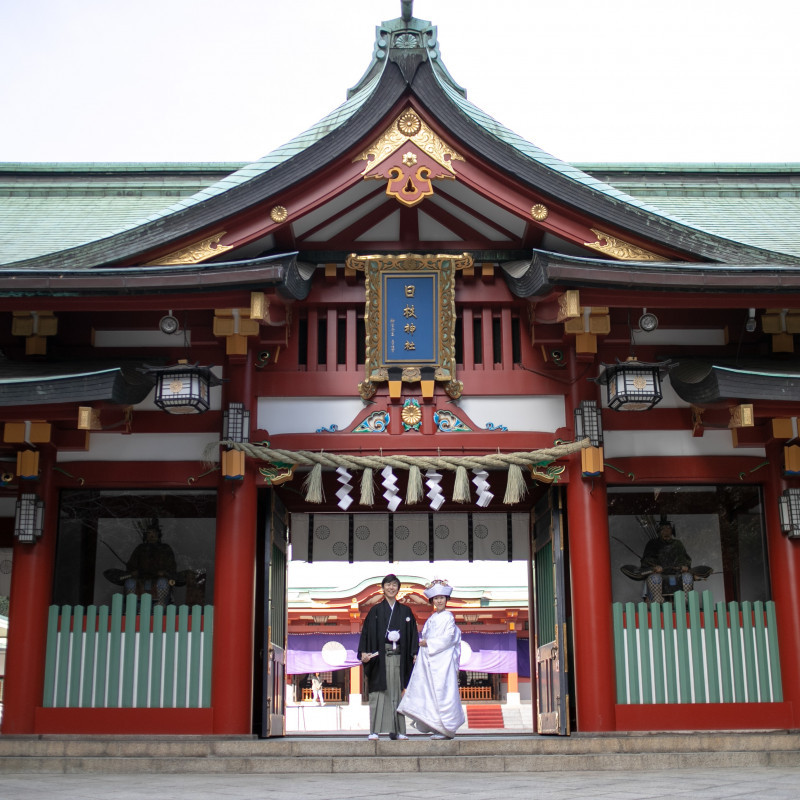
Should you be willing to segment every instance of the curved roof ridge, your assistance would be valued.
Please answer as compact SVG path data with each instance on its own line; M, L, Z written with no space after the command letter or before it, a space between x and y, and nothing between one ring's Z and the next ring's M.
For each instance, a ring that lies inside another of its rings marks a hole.
M407 55L418 54L437 65L448 85L461 95L466 98L466 90L455 81L441 60L438 42L438 28L429 21L411 17L407 19L402 16L391 20L385 21L375 28L376 35L371 62L361 79L348 92L348 98L362 89L366 82L381 74L389 61L403 61Z
M245 165L225 177L195 193L145 217L109 233L107 238L152 222L200 203L214 196L221 194L270 170L302 152L348 121L371 95L380 80L379 72L355 94L305 131L290 140L256 161Z

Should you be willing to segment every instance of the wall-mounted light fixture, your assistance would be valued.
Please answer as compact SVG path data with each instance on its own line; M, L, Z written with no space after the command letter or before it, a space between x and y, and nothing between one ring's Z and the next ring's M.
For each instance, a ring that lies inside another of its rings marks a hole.
M240 443L249 442L250 418L250 412L245 407L243 403L234 402L229 404L223 415L223 439Z
M16 506L14 532L15 537L22 543L34 543L43 533L43 523L44 503L33 493L22 493L17 501Z
M594 401L582 401L579 407L574 410L575 436L576 442L588 437L592 446L581 450L582 477L595 477L603 472L603 438L601 412Z
M751 333L755 332L757 327L756 318L756 309L751 307L748 311L748 317L745 324L745 328L746 332Z
M800 489L795 488L791 488L784 491L781 495L779 502L779 507L781 526L782 532L786 534L789 538L800 538Z
M653 363L640 362L634 359L614 364L601 364L602 372L594 381L607 387L607 404L610 409L617 411L634 411L649 410L662 400L661 379L667 373L672 362L668 361Z
M162 333L169 335L177 333L180 327L178 319L173 315L171 309L168 314L162 317L159 322L159 328Z
M210 408L210 388L221 384L222 380L214 375L210 367L191 365L183 360L176 365L168 367L146 367L144 371L155 378L155 391L154 402L156 406L170 414L190 414L203 413Z
M575 435L575 439L579 441L585 438L589 438L593 447L600 447L603 443L603 437L601 412L594 401L585 400L581 402L580 406L574 409Z
M640 330L644 332L651 332L657 329L659 322L657 317L653 312L648 312L646 308L643 308L643 312L638 321Z

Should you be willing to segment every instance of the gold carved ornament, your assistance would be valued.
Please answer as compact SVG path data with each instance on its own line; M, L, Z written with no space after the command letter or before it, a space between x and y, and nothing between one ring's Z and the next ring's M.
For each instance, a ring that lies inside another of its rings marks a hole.
M284 221L288 218L288 210L284 206L280 205L275 205L270 211L269 215L271 220L276 223L280 223Z
M367 400L374 396L377 390L376 382L385 382L389 380L389 372L384 362L381 345L382 338L381 319L381 275L386 272L436 271L439 276L439 312L438 327L439 341L438 362L434 370L434 380L444 383L445 392L453 399L460 398L464 385L456 379L455 340L455 273L460 270L473 266L473 259L468 253L459 256L406 254L395 256L358 256L352 253L346 260L346 268L365 272L366 303L365 308L366 342L365 380L359 384L359 393L363 399ZM401 380L405 382L415 382L421 379L420 367L410 364L403 367Z
M444 179L454 180L457 176L452 162L465 159L432 130L412 108L406 108L373 144L358 156L355 161L363 160L367 162L362 174L364 179L387 180L387 195L392 196L405 205L414 206L433 193L432 181Z
M144 266L160 266L194 264L202 262L233 248L232 246L219 244L222 237L226 235L226 231L221 231L160 258L149 262Z
M627 242L601 230L593 228L590 230L597 236L597 241L583 243L588 247L619 260L630 261L640 261L663 262L671 260Z
M407 402L404 406L401 412L401 417L402 421L406 427L411 428L418 426L422 418L422 413L418 404L414 402L409 403Z

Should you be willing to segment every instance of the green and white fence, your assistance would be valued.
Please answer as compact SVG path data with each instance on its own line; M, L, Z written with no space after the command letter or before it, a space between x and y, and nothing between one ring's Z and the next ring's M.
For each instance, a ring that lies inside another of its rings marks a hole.
M676 593L673 603L614 603L612 608L615 645L617 700L618 704L685 703L724 703L779 702L783 700L774 602L713 603L712 592L702 592L702 613L699 592L691 591L687 600L682 592Z
M113 595L111 606L51 606L49 613L43 707L111 708L210 708L213 628L213 606L152 606L151 595L143 595L137 610L137 596Z

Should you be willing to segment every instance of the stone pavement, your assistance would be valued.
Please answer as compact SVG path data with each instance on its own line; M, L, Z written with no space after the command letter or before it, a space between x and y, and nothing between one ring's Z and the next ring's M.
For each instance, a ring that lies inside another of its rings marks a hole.
M800 795L800 767L771 767L767 768L606 772L482 773L458 774L451 773L369 774L145 774L60 774L38 775L5 774L0 779L0 800L131 800L152 797L161 800L341 800L415 800L450 797L458 800L657 800L667 797L673 800L737 800L796 800Z

